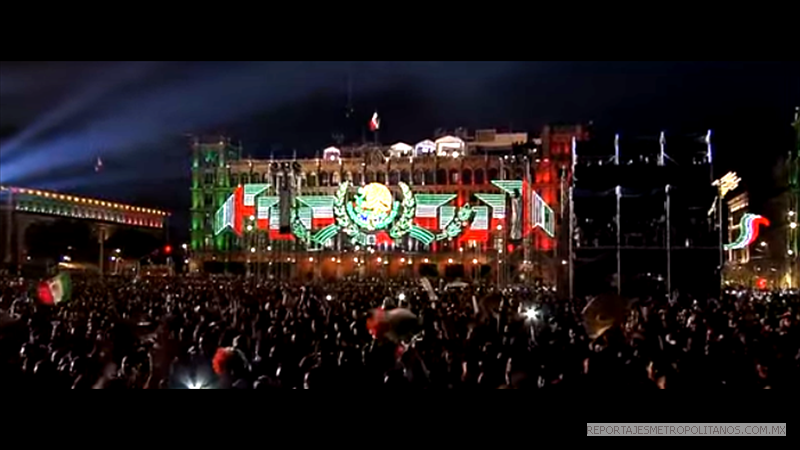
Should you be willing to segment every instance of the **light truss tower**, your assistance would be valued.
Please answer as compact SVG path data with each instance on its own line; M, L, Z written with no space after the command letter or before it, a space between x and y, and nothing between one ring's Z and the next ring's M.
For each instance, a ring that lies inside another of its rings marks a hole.
M800 224L800 191L800 107L796 107L795 112L793 126L795 128L796 138L795 147L788 160L789 168L789 202L788 221L790 226L786 229L788 234L787 239L788 246L787 251L790 263L789 265L790 271L789 277L791 281L792 288L798 288L800 283L800 264L797 263L800 259Z

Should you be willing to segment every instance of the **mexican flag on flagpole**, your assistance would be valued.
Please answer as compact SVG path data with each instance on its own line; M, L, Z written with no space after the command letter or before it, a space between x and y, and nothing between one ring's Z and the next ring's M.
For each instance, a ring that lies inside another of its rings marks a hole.
M72 285L69 275L65 273L61 273L53 278L40 283L38 289L38 296L41 303L46 304L53 305L68 301L71 295Z

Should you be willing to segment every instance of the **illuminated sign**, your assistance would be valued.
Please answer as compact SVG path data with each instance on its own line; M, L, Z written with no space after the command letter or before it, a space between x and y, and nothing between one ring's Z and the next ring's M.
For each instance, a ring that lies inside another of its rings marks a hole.
M737 250L744 249L748 247L757 240L759 233L759 226L770 226L770 221L762 216L751 214L745 214L740 221L740 234L737 240L729 244L725 245L725 250Z
M739 185L741 178L734 172L730 172L720 179L715 181L712 186L718 187L720 197L725 198L729 192L734 191Z
M533 228L541 228L548 236L553 237L555 236L555 217L554 212L535 191L533 194Z
M400 209L400 203L394 200L391 192L386 186L378 183L372 183L359 189L354 202L350 202L346 203L346 211L349 218L354 223L360 228L369 232L385 229L395 221Z
M214 227L215 234L219 234L227 228L234 229L234 195L231 195L216 213Z
M398 183L399 195L384 184L374 183L353 190L353 185L347 181L341 183L335 195L297 196L290 208L290 234L280 233L280 197L275 195L274 188L265 184L249 184L238 187L216 213L214 230L217 235L228 229L242 235L242 224L247 224L247 231L258 229L268 231L272 239L295 239L308 244L327 245L340 233L346 234L354 245L372 245L378 243L391 243L407 236L429 246L433 242L458 238L486 242L490 239L489 233L504 226L506 222L508 197L526 189L520 180L497 180L492 182L502 193L474 193L482 205L456 204L458 194L420 193L416 195L406 183ZM533 208L531 228L540 228L551 238L555 233L555 217L551 208L532 190L531 200L523 208Z

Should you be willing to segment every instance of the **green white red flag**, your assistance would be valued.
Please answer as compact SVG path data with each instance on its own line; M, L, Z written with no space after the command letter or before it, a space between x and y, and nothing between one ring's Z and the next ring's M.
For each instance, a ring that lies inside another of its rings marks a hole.
M53 278L40 283L38 289L38 297L40 302L44 304L55 305L68 301L71 297L72 285L70 277L67 273L61 273Z

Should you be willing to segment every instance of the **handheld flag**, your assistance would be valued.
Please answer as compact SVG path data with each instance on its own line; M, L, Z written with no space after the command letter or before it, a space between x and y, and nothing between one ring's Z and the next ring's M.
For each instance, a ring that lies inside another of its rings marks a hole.
M69 275L65 273L60 273L59 275L49 280L41 282L38 287L38 298L41 303L46 304L53 305L68 301L71 296L72 284Z
M378 130L380 125L380 120L377 112L375 112L372 117L369 124L370 128L370 130L374 132Z
M630 303L618 296L612 295L603 295L591 300L587 305L583 311L584 323L587 333L591 339L597 339L608 330L617 325L622 325L624 322L629 310Z
M382 308L371 311L370 316L367 321L367 328L374 339L387 339L391 341L398 342L411 338L416 332L419 326L419 320L416 315L407 309L403 308L396 308L388 311Z

